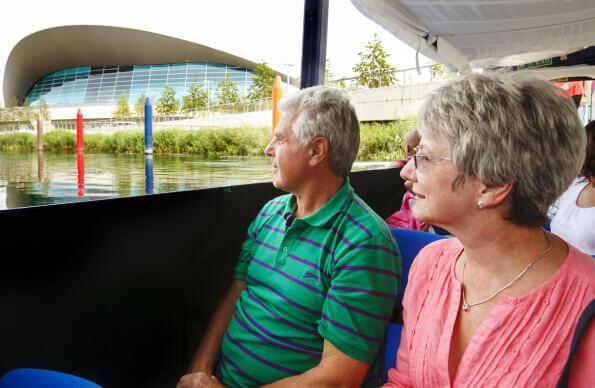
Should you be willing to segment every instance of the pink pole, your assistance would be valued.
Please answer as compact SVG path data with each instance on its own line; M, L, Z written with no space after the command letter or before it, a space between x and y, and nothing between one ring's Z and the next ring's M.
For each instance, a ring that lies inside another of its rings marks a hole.
M77 152L82 152L84 151L83 130L83 116L81 111L79 107L77 114L76 127L77 132L77 136L76 143Z

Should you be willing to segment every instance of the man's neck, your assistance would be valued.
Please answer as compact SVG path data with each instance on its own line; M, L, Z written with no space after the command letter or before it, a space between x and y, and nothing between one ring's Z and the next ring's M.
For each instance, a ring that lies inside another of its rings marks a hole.
M315 213L320 209L339 191L345 180L331 173L326 173L306 183L300 188L299 192L294 192L296 199L297 208L294 215L298 218L304 218Z

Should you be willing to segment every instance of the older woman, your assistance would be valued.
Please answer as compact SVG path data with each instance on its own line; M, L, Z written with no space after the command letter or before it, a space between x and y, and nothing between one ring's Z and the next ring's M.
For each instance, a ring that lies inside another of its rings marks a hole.
M491 386L554 386L562 372L578 317L595 295L595 264L592 259L540 227L545 221L548 207L569 185L579 170L584 157L585 135L572 103L560 97L552 85L536 78L505 74L470 75L452 82L431 94L420 109L418 124L422 139L414 157L402 170L401 176L411 183L416 202L413 213L417 219L446 229L457 238L435 243L422 250L413 263L403 303L404 325L396 368L389 372L389 386L464 387ZM585 367L594 365L595 329L587 332L574 360L571 376L572 386L593 386L593 372Z

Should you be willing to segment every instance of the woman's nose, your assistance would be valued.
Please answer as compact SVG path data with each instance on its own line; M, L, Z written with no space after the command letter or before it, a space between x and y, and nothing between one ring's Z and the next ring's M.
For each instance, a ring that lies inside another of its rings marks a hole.
M400 173L401 178L406 181L414 181L416 177L415 175L416 171L414 164L413 158L411 158L401 170Z

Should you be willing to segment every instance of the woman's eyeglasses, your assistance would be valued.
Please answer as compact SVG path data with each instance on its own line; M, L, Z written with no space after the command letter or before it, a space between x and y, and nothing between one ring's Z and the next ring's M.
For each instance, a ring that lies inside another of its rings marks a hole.
M418 169L422 167L426 161L436 162L442 160L452 160L452 158L451 157L431 158L423 154L419 153L419 147L415 147L414 150L413 156L414 164L415 168Z

